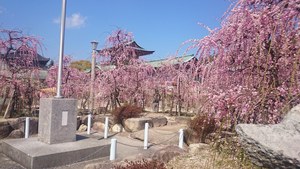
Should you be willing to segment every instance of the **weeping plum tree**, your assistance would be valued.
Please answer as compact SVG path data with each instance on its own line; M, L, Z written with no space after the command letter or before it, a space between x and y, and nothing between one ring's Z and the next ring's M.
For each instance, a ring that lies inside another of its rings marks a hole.
M7 118L21 110L26 107L31 111L32 106L34 98L38 98L39 80L38 73L37 52L40 48L40 42L36 37L23 35L21 31L11 30L6 30L0 29L0 67L1 71L0 76L0 84L2 91L3 100L0 106L0 112L2 112L8 98L11 98L5 111L4 118Z
M101 67L112 68L101 72L96 80L98 85L98 99L103 101L107 101L107 105L106 107L110 104L113 109L121 105L121 102L143 106L145 101L146 96L145 96L148 92L149 78L154 70L151 66L145 64L136 54L134 48L130 47L128 44L134 40L132 34L123 30L117 30L107 37L106 44L105 43L106 48L100 51L99 54L101 59L100 63Z
M220 29L210 30L210 34L202 39L196 39L188 41L192 44L190 48L196 48L199 60L196 73L200 73L201 81L201 96L207 100L202 103L203 107L203 111L214 114L216 117L230 119L232 125L236 123L244 122L249 123L276 123L280 121L283 114L293 106L300 103L299 91L300 89L299 83L300 73L299 69L300 53L300 17L300 0L238 0L235 5L226 15L223 21Z
M89 99L89 89L90 78L89 74L76 68L73 68L70 63L72 63L71 61L71 57L69 56L65 56L63 62L62 86L62 93L63 97L70 98L76 98L80 100L81 102L81 108L86 109L88 99ZM57 81L57 77L58 65L54 65L49 69L48 74L46 80L47 86L51 88L52 87L56 87ZM48 96L49 98L49 92L48 94L46 93L45 97Z
M158 90L162 95L162 110L165 111L166 109L166 100L168 103L168 107L171 113L175 109L179 116L182 111L183 106L187 112L189 107L194 107L196 93L195 90L199 82L194 78L195 60L192 59L188 62L184 63L180 58L170 57L170 59L165 62L162 66L157 68L152 78L152 91ZM177 64L169 64L176 60Z

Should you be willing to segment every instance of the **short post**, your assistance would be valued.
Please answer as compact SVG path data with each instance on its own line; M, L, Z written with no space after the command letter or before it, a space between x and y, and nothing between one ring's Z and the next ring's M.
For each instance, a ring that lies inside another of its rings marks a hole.
M87 130L87 134L89 135L90 134L91 126L91 114L89 114L88 117Z
M104 136L105 140L108 136L108 117L105 117L105 123Z
M183 149L183 143L184 137L184 133L183 129L180 129L179 132L179 148Z
M115 139L111 139L110 155L110 159L111 161L116 159L116 148L117 140Z
M25 138L29 138L29 125L30 121L29 117L26 117L25 122Z
M149 124L147 123L145 123L144 137L144 149L148 149L148 132Z

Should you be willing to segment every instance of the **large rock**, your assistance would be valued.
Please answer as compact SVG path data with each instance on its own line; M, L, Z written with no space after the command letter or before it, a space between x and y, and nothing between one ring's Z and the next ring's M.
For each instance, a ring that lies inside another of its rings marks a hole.
M104 132L105 126L105 124L101 122L94 122L93 125L92 129L95 131L100 132Z
M178 145L179 141L179 129L185 128L187 126L179 125L174 125L172 126L165 126L157 128L153 128L149 129L148 138L148 142L152 144L167 145ZM144 140L144 130L140 130L142 131L135 132L130 135L133 138L140 140Z
M142 117L140 118L130 118L123 121L123 125L126 131L130 132L134 132L142 130L145 128L145 123L149 123L149 128L153 126L152 119L150 118Z
M120 124L116 124L111 128L111 132L116 133L123 132L124 129L122 125Z
M25 131L24 127L25 129L25 121L26 117L19 117L21 118L13 119L9 120L9 123L14 130L20 130L24 132ZM29 120L29 133L30 135L37 134L38 132L38 118L36 117L30 117Z
M78 130L78 132L83 132L87 131L87 126L83 124L81 124Z
M9 137L9 135L13 129L10 125L7 120L2 120L4 121L0 121L0 139L6 138L8 135Z
M96 115L94 116L93 117L93 122L100 122L105 123L105 118L108 117L109 126L113 126L115 124L114 120L112 116L104 115Z
M155 117L150 117L152 118L153 126L154 127L159 127L167 125L168 121L166 117L162 116L159 116Z
M289 112L281 123L274 125L263 125L245 124L241 124L237 125L236 130L239 136L240 142L244 149L251 159L256 165L265 167L270 168L300 168L300 109L300 105L298 105Z
M24 129L25 122L25 118L21 118L23 117L19 118L16 118L8 119L8 121L10 125L14 130L19 130L17 129L23 128Z
M18 129L19 130L14 130L9 134L8 138L23 138L24 136L24 135L23 131L22 131Z

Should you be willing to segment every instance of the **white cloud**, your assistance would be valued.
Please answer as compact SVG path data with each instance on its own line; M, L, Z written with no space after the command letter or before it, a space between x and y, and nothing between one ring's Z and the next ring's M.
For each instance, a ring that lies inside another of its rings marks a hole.
M83 17L80 13L76 13L72 14L70 17L66 17L66 28L80 28L84 26L86 22L87 17ZM60 24L60 18L57 18L52 21L55 22L53 23Z

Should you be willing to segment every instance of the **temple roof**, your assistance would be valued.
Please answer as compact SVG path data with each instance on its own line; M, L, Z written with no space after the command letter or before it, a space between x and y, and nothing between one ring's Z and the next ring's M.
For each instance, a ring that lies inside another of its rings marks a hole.
M173 58L169 58L156 60L146 61L145 64L148 64L154 67L154 68L158 68L163 66L166 65L174 65L188 62L194 59L195 58L194 54L190 54L192 55L186 55ZM96 65L96 68L100 70L106 71L115 69L117 67L114 65L109 64L111 65ZM84 72L90 72L90 69L88 69Z
M150 55L148 54L152 54L156 51L150 51L146 50L140 46L134 41L130 41L132 42L128 42L128 43L124 45L128 48L131 49L133 49L133 53L134 51L133 55L137 57L141 56ZM103 50L96 50L100 53L104 51L110 51L115 49L115 47L110 47L112 48L101 49Z
M173 65L183 63L189 62L191 60L195 58L195 57L192 53L191 55L179 56L179 57L163 59L149 61L147 62L146 63L156 68L159 67L166 65Z
M47 64L50 60L50 58L47 58L39 54L37 54L37 56L33 59L34 65L35 66L41 68L48 68L47 65ZM26 57L26 52L25 54L17 52L12 52L8 54L9 59L12 59L20 57ZM5 54L2 54L1 53L0 58L5 56L3 55Z

